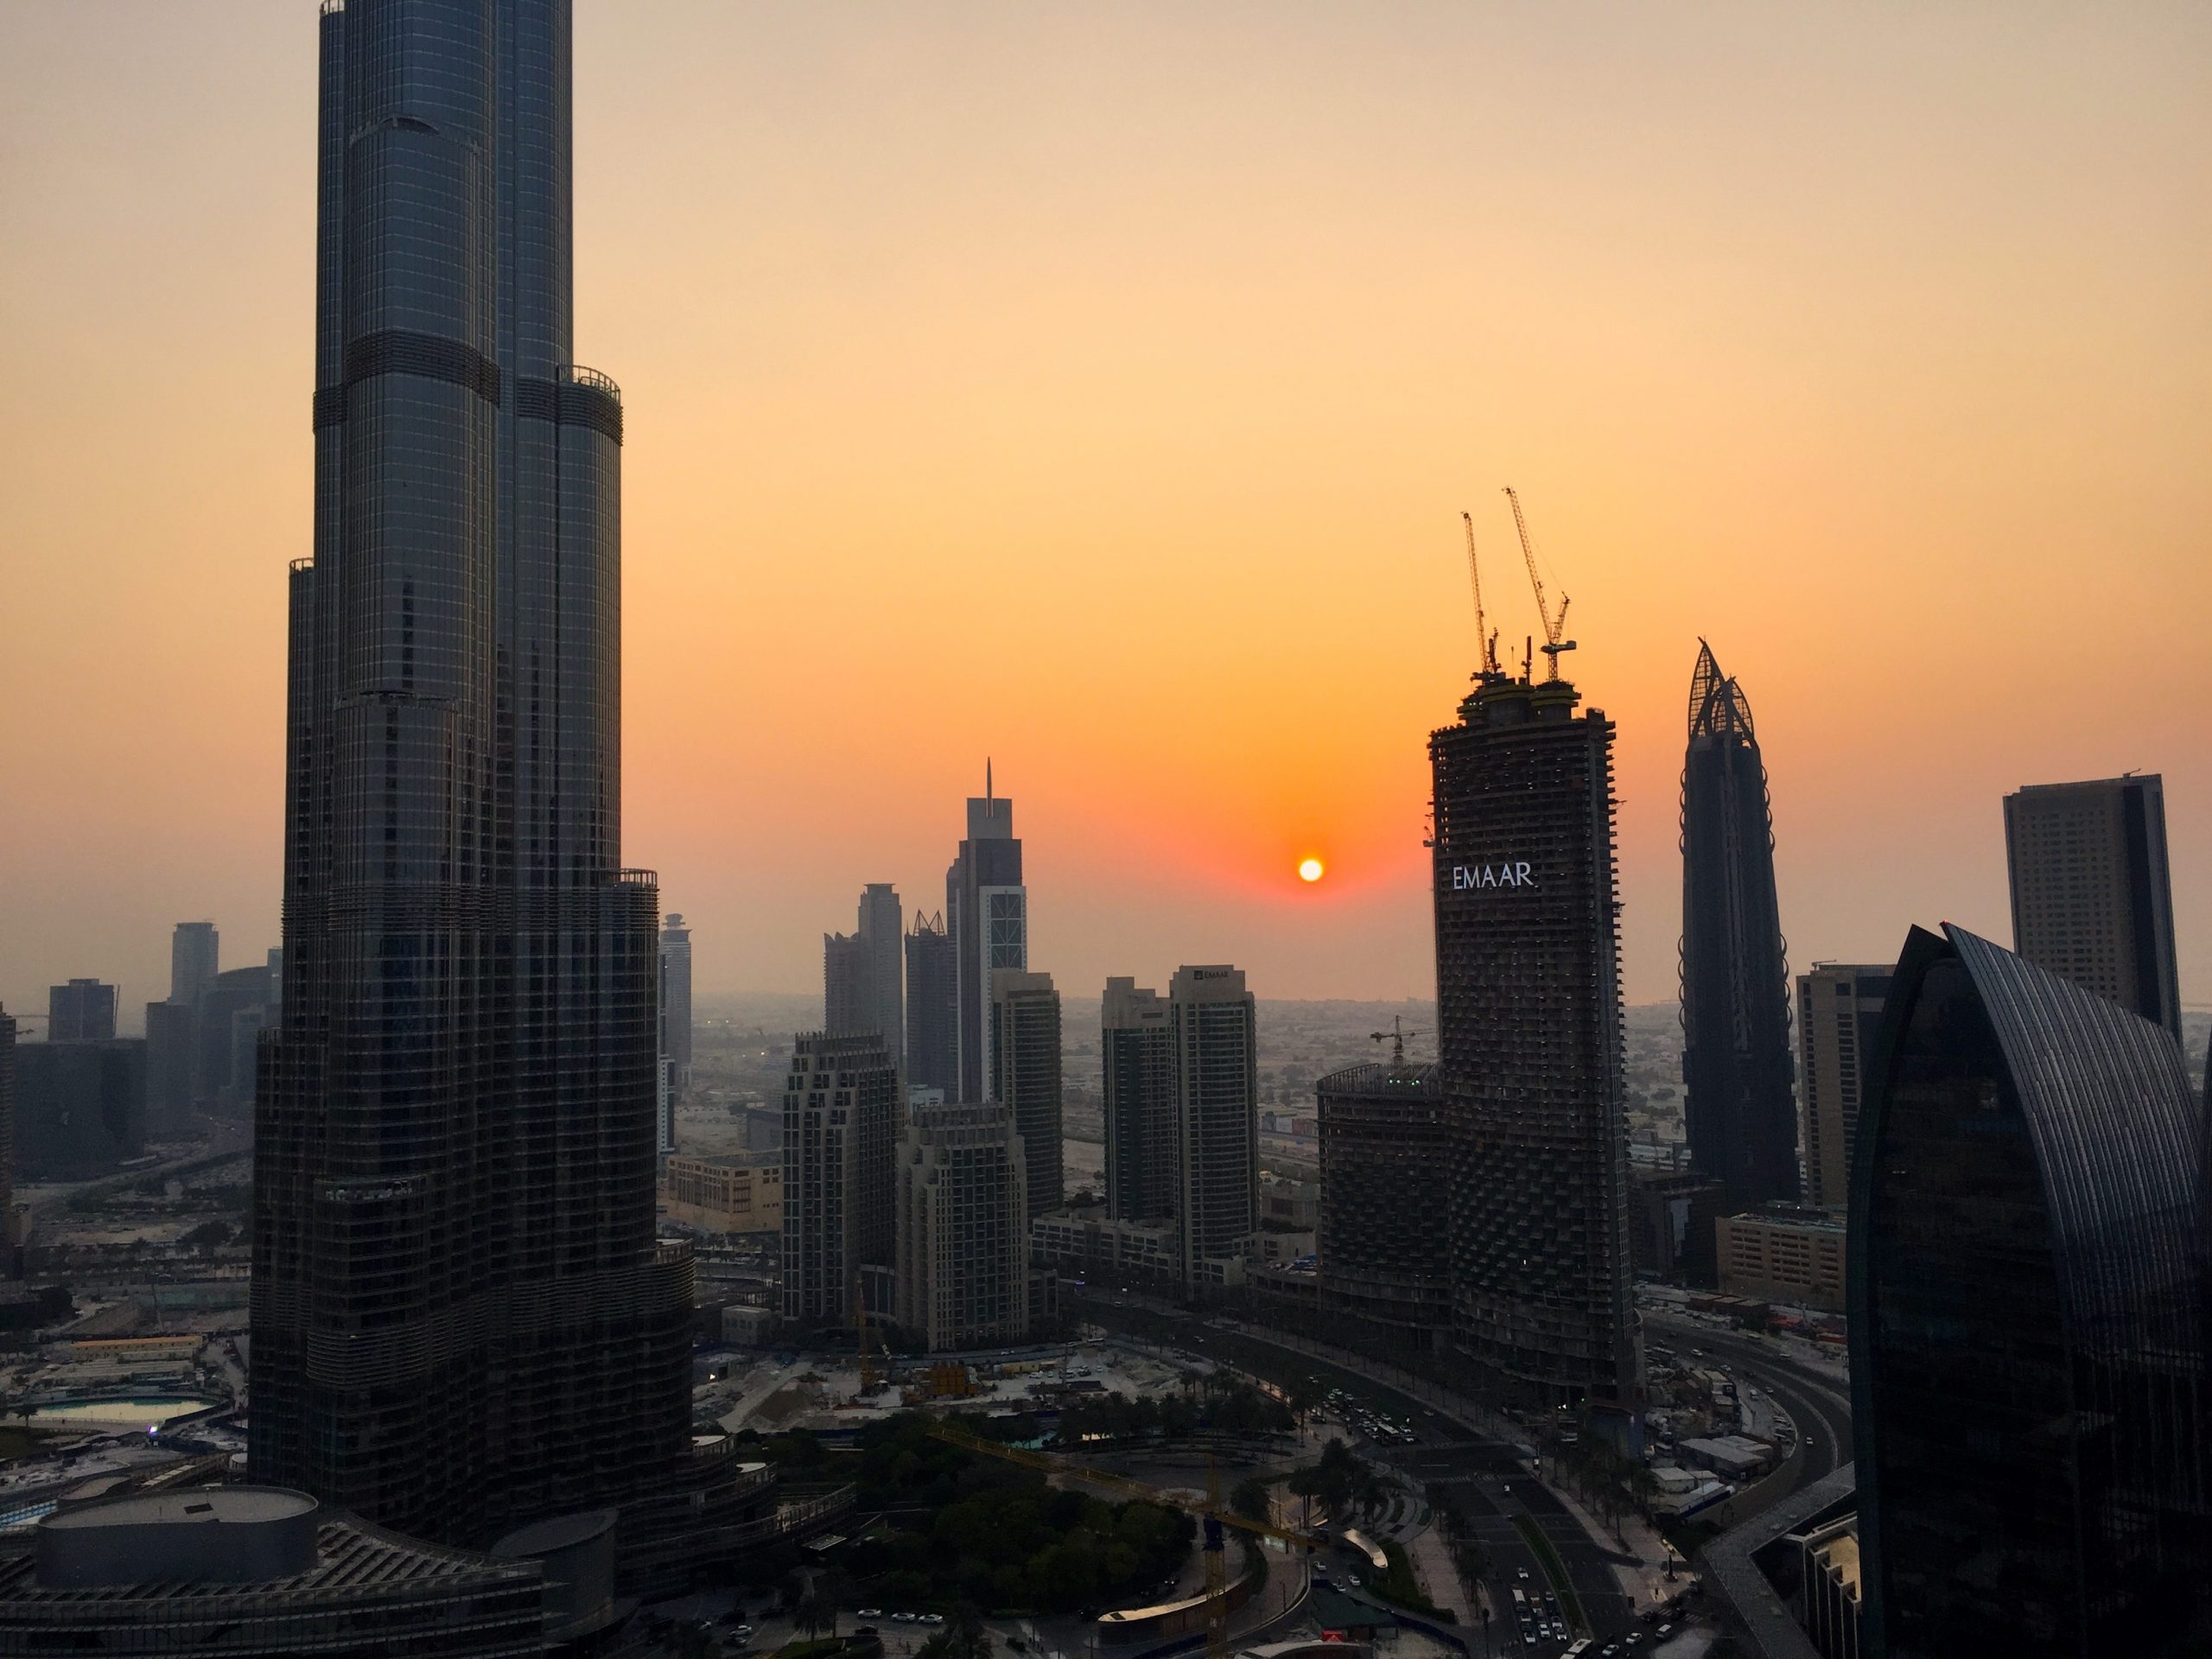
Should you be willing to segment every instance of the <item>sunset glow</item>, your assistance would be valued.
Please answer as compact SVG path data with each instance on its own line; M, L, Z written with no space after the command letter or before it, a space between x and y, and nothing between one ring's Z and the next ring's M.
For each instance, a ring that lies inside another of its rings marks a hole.
M1319 858L1308 857L1300 863L1298 873L1301 880L1307 883L1313 883L1320 880L1325 872L1324 865Z

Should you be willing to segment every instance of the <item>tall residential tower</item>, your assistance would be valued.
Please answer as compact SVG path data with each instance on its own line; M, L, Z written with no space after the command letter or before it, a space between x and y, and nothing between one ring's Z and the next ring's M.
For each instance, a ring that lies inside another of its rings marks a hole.
M958 1101L977 1102L989 1097L992 1083L988 1028L993 973L1000 969L1027 969L1027 915L1020 842L1014 836L1012 800L995 796L988 762L986 797L967 800L967 835L947 875L947 920L956 958L957 1007L957 1039Z
M291 570L282 1033L264 1039L256 1114L250 1462L254 1479L297 1486L386 1526L455 1541L537 1516L617 1503L682 1484L690 1465L690 1255L654 1239L658 884L620 863L620 397L613 380L576 363L572 341L570 7L562 0L355 0L321 10L313 555Z

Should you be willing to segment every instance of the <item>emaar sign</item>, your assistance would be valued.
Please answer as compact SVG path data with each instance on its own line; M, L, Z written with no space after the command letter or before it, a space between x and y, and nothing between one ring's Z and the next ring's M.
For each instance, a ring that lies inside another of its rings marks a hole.
M1474 867L1455 866L1452 873L1452 891L1503 887L1527 888L1536 886L1529 862L1524 861Z

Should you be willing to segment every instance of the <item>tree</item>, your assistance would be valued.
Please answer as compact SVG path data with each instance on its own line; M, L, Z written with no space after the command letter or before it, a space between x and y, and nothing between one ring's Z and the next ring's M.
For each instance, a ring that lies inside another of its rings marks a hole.
M1240 1482L1230 1493L1230 1506L1233 1512L1247 1519L1263 1523L1269 1523L1272 1513L1270 1483L1255 1474Z

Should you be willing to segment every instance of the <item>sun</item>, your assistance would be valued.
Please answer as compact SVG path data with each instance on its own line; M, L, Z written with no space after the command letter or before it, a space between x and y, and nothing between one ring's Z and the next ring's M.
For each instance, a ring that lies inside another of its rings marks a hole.
M1298 867L1298 874L1301 880L1309 884L1318 882L1325 874L1325 868L1319 858L1309 856L1302 861Z

